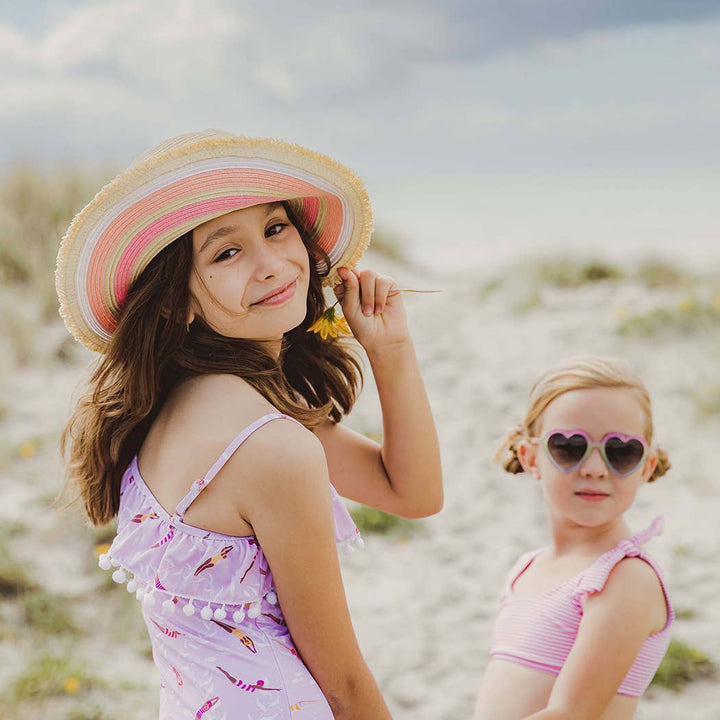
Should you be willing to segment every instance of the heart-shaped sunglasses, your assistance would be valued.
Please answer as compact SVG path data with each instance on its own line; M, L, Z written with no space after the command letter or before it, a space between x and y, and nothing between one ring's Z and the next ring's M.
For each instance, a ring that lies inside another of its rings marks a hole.
M584 430L552 430L540 438L532 438L531 442L540 443L544 447L548 457L554 466L563 473L568 473L580 467L594 449L598 448L605 463L610 471L620 477L627 477L637 470L644 460L648 451L648 446L643 437L611 433L605 435L600 442L592 442L590 437Z

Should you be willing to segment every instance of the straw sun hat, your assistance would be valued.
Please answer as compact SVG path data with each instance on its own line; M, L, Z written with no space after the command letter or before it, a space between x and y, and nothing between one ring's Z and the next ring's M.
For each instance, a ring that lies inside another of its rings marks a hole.
M92 351L104 352L116 325L117 314L135 280L162 249L198 225L234 210L268 202L287 201L313 233L331 261L325 285L335 281L337 266L354 266L369 243L372 226L371 205L362 182L353 171L330 158L294 144L272 139L244 137L214 130L179 135L147 151L106 186L74 218L59 248L56 273L56 287L60 302L60 313L73 336Z

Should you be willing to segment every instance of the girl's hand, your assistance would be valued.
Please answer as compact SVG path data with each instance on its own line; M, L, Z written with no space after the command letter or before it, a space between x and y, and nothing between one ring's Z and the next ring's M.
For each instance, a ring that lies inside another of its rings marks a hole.
M358 272L344 267L337 271L343 282L335 286L334 291L341 304L343 313L355 337L368 353L393 345L401 344L409 339L406 315L399 290L393 278L386 275L380 275L373 270L367 269Z

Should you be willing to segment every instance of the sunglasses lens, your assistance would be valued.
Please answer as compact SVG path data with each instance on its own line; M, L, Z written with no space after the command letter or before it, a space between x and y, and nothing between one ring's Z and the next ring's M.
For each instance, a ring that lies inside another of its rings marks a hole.
M642 443L636 439L630 439L625 441L618 437L609 437L605 444L605 452L607 459L613 470L619 475L626 475L632 473L639 465L644 455L645 449Z
M554 433L547 439L547 448L551 457L558 467L569 470L575 467L580 463L584 456L588 447L587 440L584 436L578 434L574 434L568 437L560 433Z

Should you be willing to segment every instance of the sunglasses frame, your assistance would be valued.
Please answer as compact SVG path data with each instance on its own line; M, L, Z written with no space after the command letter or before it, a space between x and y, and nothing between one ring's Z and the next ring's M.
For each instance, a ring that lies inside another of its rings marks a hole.
M579 429L569 431L560 429L555 429L546 433L542 437L530 438L531 442L542 445L548 458L555 468L565 474L569 474L581 466L587 459L595 448L598 449L605 464L609 471L614 475L621 478L628 477L638 470L646 459L649 452L649 446L647 442L642 436L626 435L616 432L607 433L599 442L593 442L586 431ZM643 448L643 453L637 464L629 472L619 473L608 459L606 449L606 442L613 438L618 438L625 443L634 440L640 442ZM585 438L587 445L586 449L581 459L571 467L563 467L556 461L551 452L549 445L550 438L558 433L568 439L576 434Z

